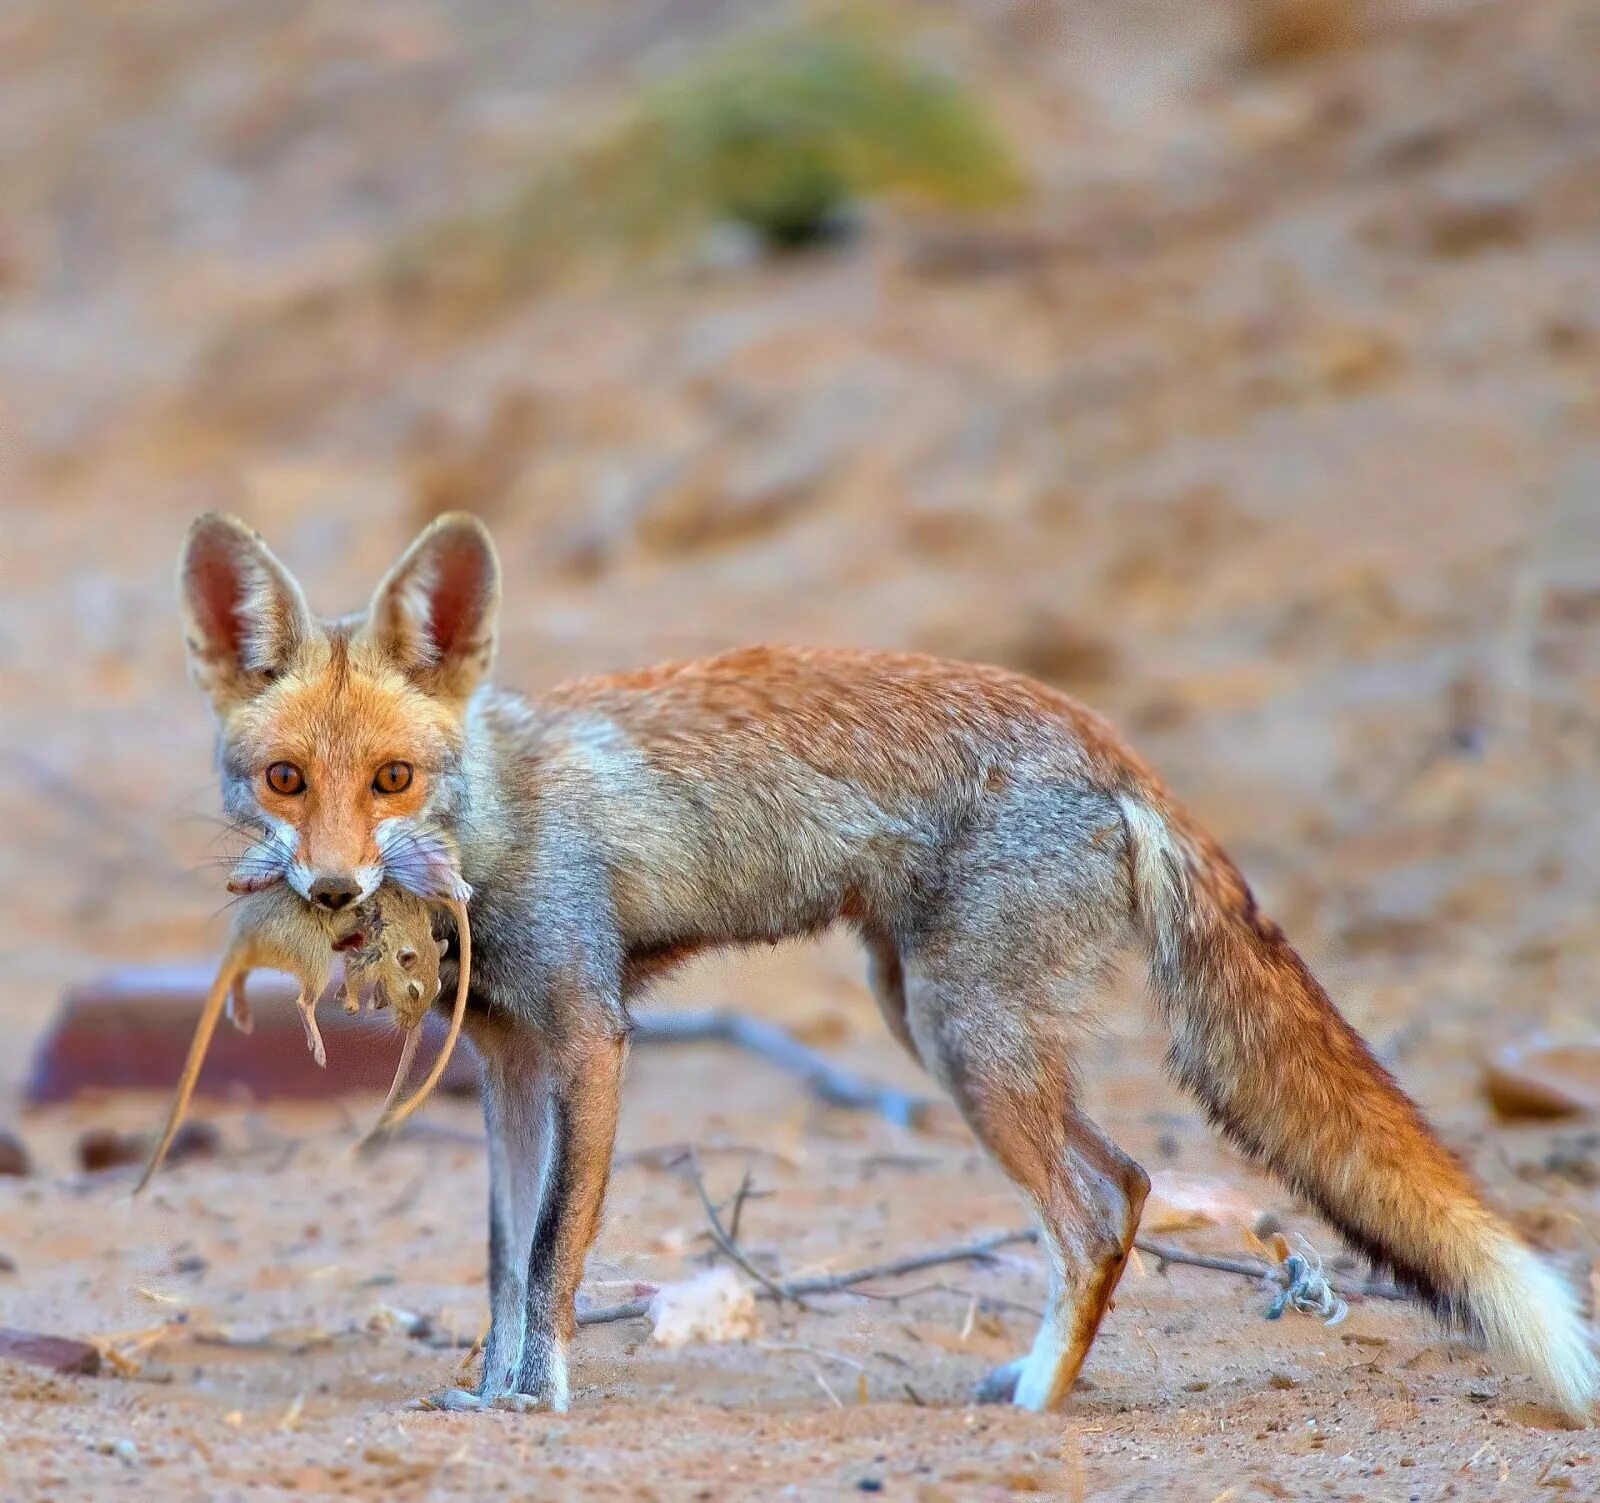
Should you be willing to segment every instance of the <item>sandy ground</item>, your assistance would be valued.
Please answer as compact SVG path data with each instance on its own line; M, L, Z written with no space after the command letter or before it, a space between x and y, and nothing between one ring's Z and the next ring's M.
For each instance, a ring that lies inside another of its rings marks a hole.
M1352 1016L1529 1232L1585 1280L1596 1255L1600 1200L1581 1130L1498 1126L1480 1098L1480 1059L1506 1040L1594 1027L1600 820L1593 769L1600 705L1600 14L1577 0L1423 4L1307 60L1250 61L1244 6L940 5L918 10L917 36L970 73L1024 149L1036 192L1003 224L958 226L885 211L837 251L776 263L573 270L517 291L387 290L382 269L428 225L506 193L529 156L753 14L721 6L347 8L21 1L0 22L0 764L4 954L0 1118L26 1136L41 1172L0 1186L3 1323L88 1336L135 1331L187 1311L136 1378L61 1379L0 1367L0 1496L829 1497L863 1488L901 1497L1470 1498L1600 1494L1600 1448L1408 1309L1363 1302L1341 1327L1262 1319L1263 1293L1196 1270L1130 1273L1068 1416L1045 1420L966 1405L967 1384L1026 1343L1041 1279L1027 1252L802 1313L770 1309L760 1343L661 1352L638 1321L584 1333L568 1416L459 1418L402 1411L460 1359L367 1323L386 1304L474 1333L483 1315L482 1163L469 1106L430 1109L434 1130L361 1167L348 1154L364 1110L221 1110L226 1153L176 1170L136 1209L121 1178L76 1178L70 1147L88 1122L150 1123L153 1098L23 1112L27 1055L65 986L113 962L203 955L221 935L205 713L184 682L169 575L186 520L223 504L261 525L326 609L351 607L432 509L462 503L490 518L509 566L501 679L516 686L764 638L909 646L1012 663L1079 693L1118 720L1225 840ZM607 1225L589 1268L592 1298L689 1273L705 1252L698 1203L663 1149L697 1143L719 1199L752 1170L747 1244L784 1272L844 1267L1016 1225L1019 1208L969 1142L815 1109L763 1065L700 1049L635 1059ZM1141 1160L1237 1184L1333 1255L1334 1236L1219 1147L1158 1069L1160 1046L1130 985L1081 1052L1098 1117ZM841 943L690 971L672 995L750 1006L880 1075L908 1079ZM1238 1231L1216 1227L1186 1245L1238 1252Z
M228 1151L218 1161L175 1168L144 1204L128 1205L126 1178L62 1178L6 1195L8 1240L25 1297L7 1305L34 1326L115 1335L146 1364L136 1377L68 1380L12 1370L5 1421L7 1484L19 1496L243 1497L367 1493L378 1496L829 1497L879 1483L890 1497L1219 1497L1535 1497L1534 1483L1594 1495L1594 1442L1537 1405L1527 1387L1441 1339L1413 1309L1369 1300L1332 1329L1305 1315L1265 1322L1266 1296L1244 1281L1187 1269L1130 1272L1068 1416L1040 1418L969 1404L968 1385L1025 1343L1043 1290L1029 1250L868 1287L882 1297L825 1299L809 1312L763 1308L763 1332L751 1343L659 1350L643 1321L586 1329L577 1344L573 1410L560 1418L405 1413L406 1400L449 1382L462 1357L385 1330L393 1310L424 1313L470 1339L483 1317L482 1160L470 1107L435 1110L429 1133L358 1169L349 1115L310 1110L223 1115ZM747 1201L740 1236L751 1256L788 1275L837 1270L1014 1226L1019 1213L999 1177L960 1136L919 1136L855 1116L811 1111L764 1067L699 1049L635 1060L607 1226L589 1264L587 1295L601 1305L692 1272L707 1248L699 1200L673 1162L685 1143L698 1145L708 1186L725 1203L747 1168L761 1197ZM1143 1049L1125 1049L1101 1117L1144 1162L1222 1175L1276 1205L1284 1198L1230 1166L1189 1114L1141 1110L1158 1078ZM34 1137L59 1154L77 1121L146 1121L156 1107L121 1100L111 1109L54 1114ZM1238 1233L1216 1229L1179 1238L1193 1249L1238 1252ZM1501 1150L1536 1159L1547 1134L1496 1135ZM140 1353L135 1334L177 1318L161 1343ZM868 1048L862 1061L890 1068L893 1059Z

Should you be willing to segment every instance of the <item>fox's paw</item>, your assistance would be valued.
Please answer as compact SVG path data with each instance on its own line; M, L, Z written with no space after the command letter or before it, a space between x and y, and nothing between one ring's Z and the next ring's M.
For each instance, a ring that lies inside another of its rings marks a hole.
M465 1413L478 1413L496 1411L524 1414L543 1412L559 1412L567 1408L563 1397L512 1392L487 1395L459 1388L449 1388L411 1401L405 1406L408 1410Z
M541 1409L559 1413L568 1410L570 1396L566 1344L547 1332L529 1332L521 1358L514 1398L527 1400L526 1410Z
M410 1401L405 1407L414 1411L479 1412L494 1405L494 1399L485 1400L479 1393L459 1388L449 1388Z
M975 1402L986 1404L1009 1403L1013 1401L1018 1383L1026 1361L1020 1358L992 1370L977 1382L972 1389L972 1396Z

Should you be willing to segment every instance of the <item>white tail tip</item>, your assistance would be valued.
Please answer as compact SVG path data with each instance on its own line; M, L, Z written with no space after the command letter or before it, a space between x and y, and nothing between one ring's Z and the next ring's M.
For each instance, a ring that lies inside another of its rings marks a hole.
M1582 1422L1590 1421L1600 1393L1600 1372L1593 1337L1564 1278L1521 1244L1508 1240L1501 1243L1491 1270L1472 1282L1471 1303L1489 1346L1510 1364L1531 1374L1569 1417Z

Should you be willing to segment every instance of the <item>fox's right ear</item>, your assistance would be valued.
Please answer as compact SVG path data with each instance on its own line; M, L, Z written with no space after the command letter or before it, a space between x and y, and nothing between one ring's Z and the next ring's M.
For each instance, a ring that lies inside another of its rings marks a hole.
M256 694L280 672L297 648L317 629L298 584L254 531L232 516L210 512L192 524L180 558L178 582L185 619L185 637L191 673L219 715Z
M464 704L489 670L494 650L500 590L500 568L492 540L481 520L459 511L439 516L421 533L379 585L369 606L367 632L423 691L454 704Z

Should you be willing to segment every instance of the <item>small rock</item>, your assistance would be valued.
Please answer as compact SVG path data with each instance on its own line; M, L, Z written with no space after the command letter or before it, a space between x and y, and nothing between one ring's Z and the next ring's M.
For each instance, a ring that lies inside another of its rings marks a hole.
M16 1135L9 1131L0 1130L0 1176L22 1177L31 1174L31 1164L24 1145Z
M128 1465L136 1464L139 1459L138 1447L127 1437L114 1440L102 1440L97 1443L95 1448L98 1454L116 1456Z
M151 1149L151 1139L146 1134L123 1134L110 1129L100 1128L87 1130L78 1139L77 1154L80 1165L86 1172L100 1172L108 1169L143 1163ZM216 1127L206 1122L189 1122L180 1128L168 1152L167 1162L171 1164L189 1158L213 1156L221 1146Z
M0 1252L0 1274L13 1274L17 1272L17 1265L14 1259L8 1254Z
M65 1102L90 1091L170 1091L183 1070L198 1013L214 976L214 966L121 967L70 991L55 1021L39 1040L23 1095L29 1106ZM386 1090L393 1075L396 1051L392 1032L332 1008L320 1020L328 1047L330 1068L320 1070L305 1047L294 983L274 973L262 972L251 978L248 992L256 1026L249 1037L229 1027L218 1030L198 1084L198 1096L232 1100L242 1092L256 1100L321 1099ZM440 1090L477 1095L478 1067L464 1050L451 1063ZM444 1020L431 1017L424 1026L440 1038Z
M1484 1076L1485 1090L1497 1115L1506 1120L1561 1117L1600 1112L1600 1037L1562 1043L1536 1038L1526 1043L1509 1045L1486 1064Z
M366 1329L376 1334L397 1331L412 1339L425 1340L434 1335L434 1326L431 1317L386 1304L378 1304L371 1312L366 1322Z
M649 1315L653 1326L651 1340L657 1345L676 1347L698 1342L728 1342L750 1339L759 1333L759 1319L752 1290L729 1269L721 1266L705 1270L689 1280L661 1286L650 1302Z
M0 1360L9 1360L46 1368L61 1374L99 1375L101 1367L100 1352L93 1346L77 1340L10 1328L0 1328Z

